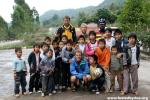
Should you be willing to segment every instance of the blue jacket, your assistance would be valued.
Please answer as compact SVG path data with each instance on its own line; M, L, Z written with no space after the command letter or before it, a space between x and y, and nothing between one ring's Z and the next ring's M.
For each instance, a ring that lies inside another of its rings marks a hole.
M90 72L88 64L86 60L84 59L83 58L80 64L78 64L75 58L73 58L71 63L70 66L70 71L72 76L76 76L78 79L82 79L84 77L82 76L89 75Z

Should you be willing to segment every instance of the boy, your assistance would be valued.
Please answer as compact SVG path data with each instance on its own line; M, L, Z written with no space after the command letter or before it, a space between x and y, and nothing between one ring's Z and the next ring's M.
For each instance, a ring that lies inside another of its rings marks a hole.
M49 49L49 45L47 43L43 42L41 47L41 51L40 55L41 59L46 59L47 55L46 57L46 54Z
M78 39L77 49L81 50L82 52L83 54L85 50L85 37L82 35L80 35Z
M123 72L124 76L124 79L123 84L124 82L124 86L122 94L123 95L128 93L130 88L129 86L131 86L130 84L132 83L132 91L131 92L136 95L138 95L138 71L139 65L140 51L140 47L141 46L137 45L137 37L135 33L130 33L130 35L128 37L129 45L128 43L127 56L127 66L125 70L124 68L124 74ZM131 77L131 83L130 80L130 75Z
M85 49L85 53L86 57L87 57L94 54L95 49L98 47L98 42L96 40L96 33L94 31L90 31L89 34L89 40L90 40L88 44L87 42Z
M90 69L91 81L90 88L89 89L93 91L96 91L96 95L97 94L101 93L99 92L103 85L104 85L105 79L105 74L104 70L101 65L100 66L97 62L98 59L96 55L91 55L89 58Z
M115 87L115 77L117 76L118 81L119 85L119 89L122 91L123 80L121 74L122 76L123 64L123 59L122 58L118 58L118 56L116 55L120 54L118 51L117 46L112 46L111 51L111 56L110 69L111 77L110 75L111 81L111 85L110 92L113 92Z
M75 50L72 46L72 42L73 41L69 40L68 41L65 48L63 48L62 53L63 68L63 73L64 77L63 84L63 89L65 85L66 88L67 86L69 90L71 86L70 79L70 66L71 60L74 56Z
M64 44L65 46L67 43L68 39L66 35L63 35L61 40Z
M116 41L115 40L112 36L112 30L109 28L107 28L105 32L105 35L106 47L110 48L111 51L111 47L114 46Z
M50 96L53 94L51 93L56 93L55 88L54 79L53 74L54 76L55 61L52 59L53 55L53 50L49 49L47 53L46 54L47 58L46 59L42 59L42 61L40 63L39 67L41 71L42 85L42 95L40 96L44 97L48 91L49 95Z
M99 42L99 46L100 47L96 48L95 53L97 55L98 59L98 64L102 65L103 69L104 68L106 75L106 92L109 92L110 88L110 80L109 71L110 57L110 49L106 47L106 44L105 39L100 39Z
M31 52L28 58L28 61L30 69L29 68L30 72L30 76L29 87L29 94L32 94L33 92L33 88L35 88L35 91L38 92L40 87L39 84L40 86L39 81L40 77L40 73L38 69L39 64L41 60L40 55L40 45L39 44L35 44L33 47L33 52Z
M24 60L20 57L22 57L22 49L20 48L15 48L16 59L13 61L13 65L14 69L13 67L14 74L15 88L14 87L15 96L18 97L19 97L20 88L19 90L21 84L22 91L23 96L24 95L28 94L26 92L26 86L27 82L26 81L27 69L26 65L25 60Z
M82 54L83 53L79 50L78 49L75 53L75 56L72 60L70 65L71 79L71 87L73 92L76 91L77 88L74 86L79 86L80 85L80 81L84 80L83 81L84 88L85 87L87 87L89 82L91 79L91 77L89 73L89 67L87 62L86 59L83 59Z

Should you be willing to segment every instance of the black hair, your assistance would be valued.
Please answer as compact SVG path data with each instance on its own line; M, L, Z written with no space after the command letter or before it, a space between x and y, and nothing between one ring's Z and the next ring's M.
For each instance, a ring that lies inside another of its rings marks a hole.
M96 32L94 31L90 31L89 33L89 37L90 35L94 35L96 38Z
M49 51L53 53L53 51L54 50L50 49L46 52L50 52Z
M99 39L98 43L99 42L103 42L105 45L106 43L105 39Z
M115 36L116 34L117 33L122 34L122 31L120 29L116 29L114 33Z
M85 37L82 35L80 35L78 39L78 40L82 38L82 40L83 38L85 42Z
M16 47L15 49L15 53L19 51L22 51L22 48L20 47Z
M53 40L52 42L52 46L55 42L57 45L59 44L57 40Z
M40 48L41 47L39 43L35 43L33 46L33 48L37 47Z
M97 64L98 58L95 54L90 56L91 57L94 59L94 62L95 60Z
M44 46L47 46L49 49L49 45L47 43L43 42L42 41L41 48Z
M112 33L112 29L111 28L107 28L105 31L105 32Z
M70 17L68 16L64 16L63 20L64 19L68 19L70 22Z
M118 47L115 45L111 47L111 51L113 48L116 48L118 52Z
M68 37L66 35L62 35L61 39L62 38L64 38L65 37L68 41Z
M44 39L44 41L48 40L51 41L51 38L48 36L47 35Z
M128 37L128 39L132 37L133 38L136 40L137 40L137 36L136 33L130 33Z
M70 44L73 45L73 41L70 39L69 39L66 44Z

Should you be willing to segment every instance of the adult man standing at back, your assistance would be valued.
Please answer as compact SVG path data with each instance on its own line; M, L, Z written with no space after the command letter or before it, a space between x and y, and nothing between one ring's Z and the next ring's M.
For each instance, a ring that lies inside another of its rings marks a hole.
M76 42L76 34L75 29L70 23L70 17L69 16L65 16L63 20L63 25L59 28L58 29L56 35L58 36L55 36L59 39L57 40L60 41L62 36L65 35L66 35L68 39L73 40L71 41Z

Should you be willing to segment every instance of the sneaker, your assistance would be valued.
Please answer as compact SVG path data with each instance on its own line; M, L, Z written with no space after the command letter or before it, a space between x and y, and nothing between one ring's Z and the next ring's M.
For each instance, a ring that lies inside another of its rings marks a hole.
M120 94L123 96L126 94L123 90Z
M112 89L108 92L112 93L114 91Z
M52 93L49 93L49 96L52 96Z
M38 91L37 92L37 93L41 93L43 91L40 90Z
M44 97L45 96L44 93L41 93L41 96Z
M96 95L99 95L101 93L98 91L97 90Z
M95 92L97 90L93 89L92 88L92 92Z
M29 92L29 96L30 95L34 92Z
M56 90L53 90L52 93L55 94L56 94Z
M135 94L137 96L140 94L136 91L137 92L132 93Z
M26 95L27 95L27 92L24 92L21 94Z
M17 97L21 96L19 94L15 94L15 97L19 98Z
M67 90L71 90L71 87L68 87Z

